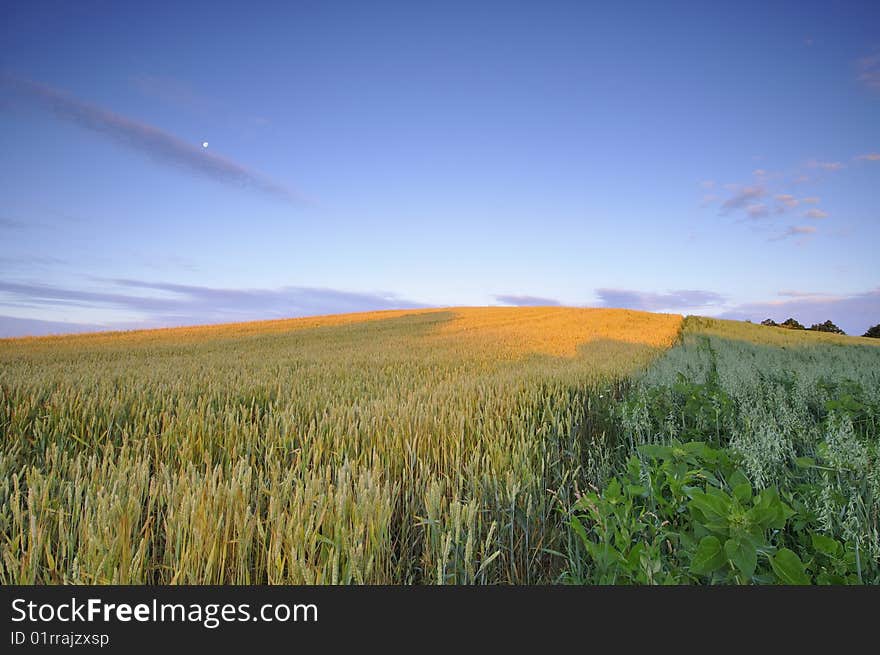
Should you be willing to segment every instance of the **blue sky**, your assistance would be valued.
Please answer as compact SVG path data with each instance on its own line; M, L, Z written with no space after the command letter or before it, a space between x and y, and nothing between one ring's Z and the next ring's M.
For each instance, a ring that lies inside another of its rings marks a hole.
M0 35L0 335L185 324L428 305L553 304L624 307L758 319L795 317L807 324L831 319L853 334L880 322L880 288L876 252L880 229L880 3L731 3L443 2L148 3L34 1L5 8Z

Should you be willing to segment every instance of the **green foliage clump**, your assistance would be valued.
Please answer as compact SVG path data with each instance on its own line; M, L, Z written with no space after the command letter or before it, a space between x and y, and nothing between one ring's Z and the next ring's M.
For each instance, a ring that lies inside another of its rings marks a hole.
M793 329L802 330L806 329L803 325L793 318L788 318L778 326L789 329Z
M856 584L866 582L857 544L823 532L818 518L804 509L806 491L801 483L755 490L729 448L714 448L701 441L673 441L668 446L644 445L628 460L625 473L609 482L601 492L597 490L582 495L574 506L570 524L578 538L566 582L602 584L674 584L697 583L720 584ZM805 461L800 464L805 468L817 465Z
M870 338L880 338L880 323L869 328L863 336Z
M846 346L834 341L801 342L801 336L764 343L744 339L762 329L704 319L687 319L682 342L654 364L618 404L617 456L612 458L602 482L569 508L572 535L565 580L584 583L814 583L821 584L880 583L880 351L868 346Z
M822 332L842 335L846 335L846 332L840 328L830 320L820 323L813 324L810 328L806 328L794 318L790 318L780 324L768 318L761 322L761 326L780 327L789 329L802 330L808 330L816 332Z
M827 320L823 323L813 324L809 329L813 331L823 332L837 334L845 335L846 333L840 328L831 321Z

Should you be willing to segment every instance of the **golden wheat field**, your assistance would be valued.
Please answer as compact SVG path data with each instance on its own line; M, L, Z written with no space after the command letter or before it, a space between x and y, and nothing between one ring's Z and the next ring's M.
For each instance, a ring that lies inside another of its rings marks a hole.
M876 341L789 331L734 322L612 309L464 307L380 312L190 328L0 340L0 583L280 584L411 584L548 583L568 579L604 580L579 548L570 510L586 490L601 488L638 444L677 438L685 430L697 391L679 391L683 374L701 384L710 379L738 402L728 438L758 482L771 479L780 460L815 447L815 433L831 419L807 417L805 407L826 402L830 382L851 375L867 389L876 377ZM867 519L858 519L864 544L879 543ZM799 383L765 376L773 372L798 375ZM874 418L864 429L871 444ZM718 433L717 415L706 429Z
M0 577L4 583L414 583L537 582L550 580L561 562L549 552L563 546L561 503L586 482L590 459L576 429L590 393L642 368L676 339L681 317L627 311L553 308L459 308L362 314L195 328L0 341L2 452L0 456L0 531L3 535Z

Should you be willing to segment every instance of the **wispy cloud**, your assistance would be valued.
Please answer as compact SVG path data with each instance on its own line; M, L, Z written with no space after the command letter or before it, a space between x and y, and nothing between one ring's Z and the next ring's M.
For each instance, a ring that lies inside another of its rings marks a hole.
M807 237L816 233L816 228L812 226L791 226L786 231L779 235L770 239L772 241L776 241L799 237Z
M287 201L299 203L303 200L289 189L242 165L192 144L156 127L133 120L79 100L65 93L42 84L8 75L0 75L0 84L11 89L19 96L52 113L61 120L67 121L89 130L128 148L146 155L158 162L184 168L194 173L222 183L258 191Z
M858 156L854 159L862 161L880 161L880 153L867 153Z
M726 197L722 197L718 212L720 216L737 215L745 219L759 220L792 212L804 205L817 205L821 199L816 196L799 197L783 186L783 181L789 177L760 168L751 172L755 181L750 184L725 184L721 186L726 193ZM821 178L823 172L840 170L847 167L842 163L835 161L826 161L812 159L801 165L815 171L815 179ZM770 238L771 241L810 236L815 230L807 226L795 226L778 235ZM804 207L803 216L812 219L826 218L830 215L822 209ZM713 194L708 196L704 195L701 206L709 206L716 196ZM755 229L770 229L769 221L762 221L760 225L754 225ZM793 178L796 183L810 180L805 176Z
M759 203L760 204L750 205L746 207L746 212L750 218L755 219L763 218L769 215L769 210L766 205Z
M407 309L427 306L387 293L362 293L333 289L291 286L274 289L230 289L125 279L108 280L110 287L97 290L74 289L49 285L0 281L0 307L25 307L45 313L64 308L78 308L78 315L87 316L90 310L123 310L141 317L139 325L143 327L181 325L265 319L391 309Z
M633 309L646 311L675 310L706 307L721 304L724 300L723 296L714 292L702 290L680 290L663 293L643 292L634 290L607 288L595 289L601 306Z
M805 164L808 168L824 170L825 171L837 171L845 168L845 164L837 161L829 162L816 160L814 159L809 161Z
M742 320L748 319L757 322L767 318L780 322L790 317L794 317L806 326L831 320L850 334L861 335L872 325L876 324L880 315L880 288L863 293L835 296L794 291L780 292L787 299L775 301L741 304L719 315L723 318Z
M495 295L494 298L498 301L508 305L523 306L557 306L562 304L558 300L550 298L525 295Z
M858 81L870 89L880 91L880 53L857 60L856 64L857 76Z
M798 206L800 201L791 194L777 194L775 198L782 206L788 209L792 209Z
M727 213L737 209L741 209L756 204L756 202L767 195L766 188L760 185L751 186L737 187L729 198L722 203L721 210L722 213Z

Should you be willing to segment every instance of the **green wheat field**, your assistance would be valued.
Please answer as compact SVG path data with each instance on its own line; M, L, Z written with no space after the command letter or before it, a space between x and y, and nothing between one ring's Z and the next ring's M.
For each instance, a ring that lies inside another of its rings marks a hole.
M722 584L874 584L880 582L880 351L875 340L700 318L617 310L553 308L448 308L138 332L0 340L0 583L5 584Z

